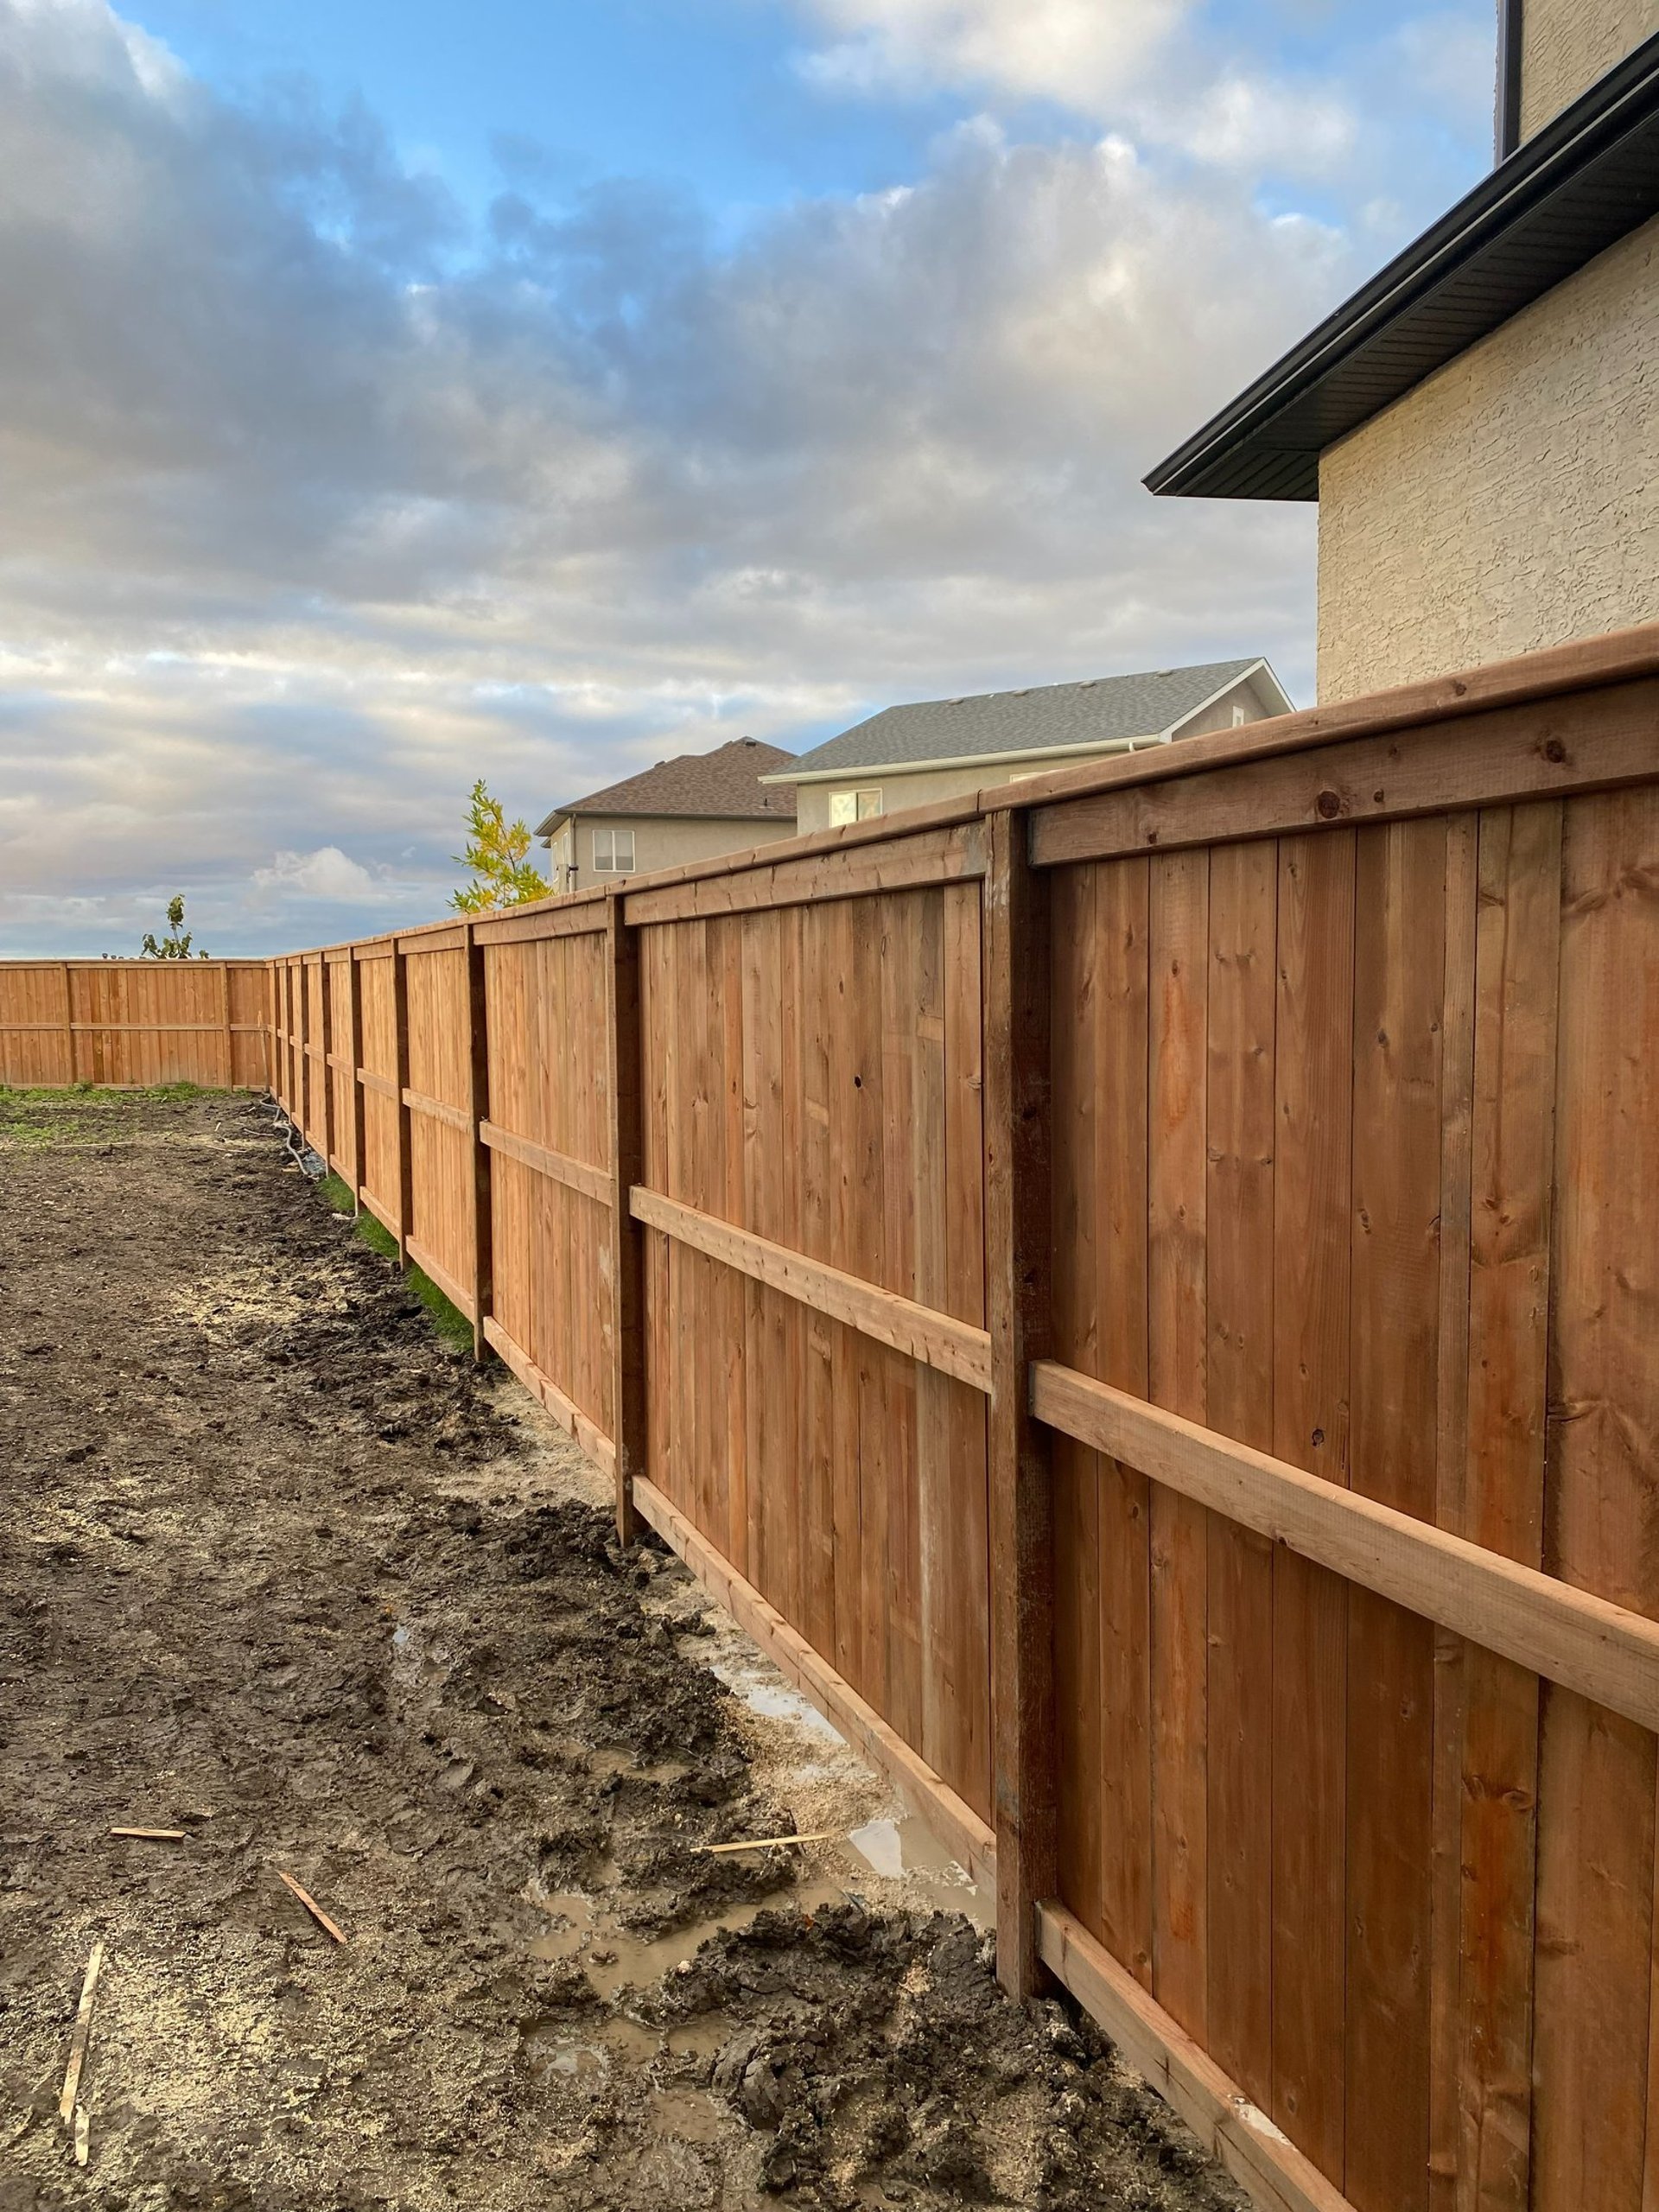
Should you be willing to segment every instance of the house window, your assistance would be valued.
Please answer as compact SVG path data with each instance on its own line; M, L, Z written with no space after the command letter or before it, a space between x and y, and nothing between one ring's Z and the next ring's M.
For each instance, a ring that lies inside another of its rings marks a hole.
M1232 709L1232 727L1236 728L1245 725L1247 717L1247 709L1241 703L1235 703Z
M632 830L597 829L593 831L593 863L595 873L625 873L632 871L635 865L633 833Z
M840 826L862 820L880 817L883 811L881 790L877 787L834 792L830 797L830 823L831 826Z

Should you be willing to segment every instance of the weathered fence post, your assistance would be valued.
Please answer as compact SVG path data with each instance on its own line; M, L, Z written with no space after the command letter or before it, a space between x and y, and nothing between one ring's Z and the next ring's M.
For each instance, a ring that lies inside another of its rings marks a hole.
M992 1587L994 1814L997 1848L998 1978L1018 2000L1038 1993L1045 1977L1037 1952L1036 1904L1057 1893L1058 1771L1053 1668L1053 1516L1049 1435L1029 1413L1029 1364L1051 1353L1050 962L1048 894L1028 861L1026 817L1006 808L990 815L991 858L984 888L983 1037L988 1319L992 1347L989 1422L990 1543Z
M413 1215L413 1171L411 1115L408 1099L410 1083L410 1042L407 964L401 942L394 936L391 941L395 1051L395 1077L397 1179L397 1242L400 1265L408 1266L408 1242Z
M350 1060L353 1154L353 1187L357 1213L363 1211L363 1194L365 1185L365 1089L363 1082L362 1019L362 982L358 946L354 944L349 947L348 991L351 1031Z
M612 1314L611 1382L617 1528L620 1541L631 1543L638 1534L632 1480L645 1474L646 1380L645 1362L643 1229L629 1212L631 1190L643 1177L639 935L626 924L622 891L613 890L607 903L607 1031L612 1179L610 1240Z
M467 971L467 1031L468 1052L470 1146L472 1156L471 1191L474 1257L474 1350L475 1361L482 1362L486 1352L485 1323L493 1310L493 1200L490 1152L481 1132L490 1116L489 1082L489 1045L485 947L477 942L473 923L463 924L463 944Z

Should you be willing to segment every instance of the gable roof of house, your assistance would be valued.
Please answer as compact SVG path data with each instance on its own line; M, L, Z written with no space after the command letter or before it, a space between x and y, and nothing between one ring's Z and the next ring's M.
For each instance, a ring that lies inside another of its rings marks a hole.
M554 810L538 827L537 836L549 837L563 820L572 816L599 815L719 819L793 819L797 809L791 791L763 785L758 779L793 761L795 756L779 747L744 737L707 753L678 756Z
M1285 695L1260 657L1180 668L891 707L793 760L782 776L792 782L865 769L932 766L1020 753L1052 753L1160 737L1253 672L1265 671L1271 698Z
M1165 495L1317 500L1319 454L1659 211L1659 35L1652 35L1510 156L1434 226L1145 479L1149 490Z

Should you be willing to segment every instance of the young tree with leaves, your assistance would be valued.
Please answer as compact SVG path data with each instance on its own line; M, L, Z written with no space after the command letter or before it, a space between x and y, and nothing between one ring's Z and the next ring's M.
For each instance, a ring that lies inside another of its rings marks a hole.
M166 912L169 934L158 940L153 932L145 932L139 957L160 960L187 960L193 957L205 960L210 957L205 950L192 953L192 933L182 931L185 901L182 894L176 894L169 900Z
M550 896L550 884L526 859L532 835L522 818L508 825L501 803L490 796L482 778L474 785L468 812L468 839L464 855L451 856L470 872L472 880L452 895L450 906L461 912L480 912Z

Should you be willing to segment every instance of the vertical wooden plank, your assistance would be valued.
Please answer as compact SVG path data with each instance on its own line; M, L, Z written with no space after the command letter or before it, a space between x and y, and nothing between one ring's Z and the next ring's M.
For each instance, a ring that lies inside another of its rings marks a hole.
M1544 1567L1651 1618L1659 1615L1659 1557L1653 1504L1659 1467L1659 792L1650 788L1568 801L1564 815L1550 1405L1548 1431ZM1554 1685L1544 1691L1540 1763L1532 2194L1538 2212L1633 2212L1643 2203L1653 1930L1656 1762L1654 1736Z
M794 910L798 929L803 1103L800 1212L802 1248L810 1256L833 1260L832 1203L831 1030L835 995L830 933L834 908L810 906ZM805 1314L803 1329L803 1514L804 1631L817 1649L829 1658L836 1652L836 1572L835 1525L836 1325L814 1312Z
M985 1818L992 1817L990 1592L987 1402L982 1395L953 1382L948 1386L952 1492L950 1517L941 1533L946 1560L949 1685L944 1778ZM970 881L949 885L943 893L946 1097L945 1139L947 1311L982 1328L986 1322L982 914L980 885Z
M1469 1406L1470 1300L1478 887L1479 817L1465 812L1447 821L1446 846L1445 968L1441 1084L1441 1179L1437 1363L1436 1517L1440 1525L1462 1532L1465 1518ZM1429 2011L1428 2193L1429 2212L1453 2212L1459 2169L1458 2050L1463 1971L1462 1852L1464 1748L1471 1665L1479 1656L1437 1625L1433 1630L1431 1937Z
M1101 1379L1142 1396L1147 1389L1149 1208L1147 1183L1149 861L1139 858L1108 863L1099 872L1095 895L1102 1018L1094 1077L1102 1105L1096 1122ZM1102 1753L1105 1802L1103 1910L1108 1948L1146 1985L1152 1979L1152 1815L1150 1485L1140 1471L1103 1457L1098 1468L1100 1567Z
M1355 846L1351 830L1282 840L1279 854L1274 1189L1273 1449L1278 1457L1341 1485L1348 1481L1348 1448ZM1344 2167L1347 1588L1339 1578L1285 1550L1273 1565L1272 2116L1325 2174L1339 2178Z
M997 1840L997 1970L1000 1981L1020 2002L1039 1990L1035 1905L1058 1893L1058 1780L1054 1691L1054 1517L1049 1435L1028 1412L1029 1363L1051 1355L1052 1323L1049 1259L1052 1206L1049 900L1029 866L1025 816L1001 810L990 816L991 864L982 887L986 1277L991 1352L989 1461L995 1825Z
M228 963L221 963L219 972L220 1006L221 1041L223 1051L223 1087L229 1089L235 1087L235 1040L232 1024L232 987L231 969Z
M615 1452L616 1517L620 1541L627 1545L638 1535L632 1484L647 1471L648 1382L645 1361L643 1228L629 1214L629 1192L645 1179L639 933L625 924L621 898L613 892L607 901L605 1020L612 1185L609 1236L611 1394Z
M354 944L351 948L348 965L350 1032L350 1096L352 1110L353 1181L353 1195L358 1213L363 1211L363 1195L366 1182L365 1089L361 1078L364 1061L362 972L359 947Z
M321 1061L323 1158L331 1173L335 1166L337 1150L335 1090L335 1077L332 1064L334 1050L334 992L331 966L325 958L319 964L320 1020ZM228 985L226 994L227 1044L228 1047Z
M1052 1324L1057 1357L1088 1374L1098 1375L1099 1340L1096 1125L1101 1104L1094 1078L1103 1020L1096 909L1096 870L1087 865L1058 869L1049 879L1052 990ZM1060 1790L1056 1841L1061 1897L1096 1938L1104 1941L1102 1889L1103 1796L1101 1719L1098 1468L1096 1456L1071 1440L1052 1439L1055 1490L1055 1686Z
M493 1185L491 1152L480 1136L481 1125L491 1118L490 1053L486 949L476 939L473 923L463 924L465 972L462 980L468 1096L471 1238L474 1301L474 1359L481 1363L486 1356L484 1322L494 1311Z
M943 1312L949 1304L948 1192L945 1163L948 1119L944 1000L944 925L943 893L931 890L918 901L914 981L916 1030L912 1084L914 1296ZM948 1575L941 1532L948 1526L956 1496L951 1447L951 1385L948 1376L923 1367L916 1374L917 1422L916 1450L918 1606L922 1669L920 1749L936 1771L945 1765L949 1690L943 1623L948 1614Z
M396 1159L397 1179L397 1230L400 1266L408 1264L407 1241L413 1224L414 1164L410 1112L403 1094L410 1086L410 1019L407 960L401 945L394 938L391 961L394 1030Z
M753 1579L749 1549L748 1434L746 1410L748 1344L745 1320L748 1287L738 1271L721 1268L716 1274L718 1350L725 1370L720 1448L727 1471L724 1503L725 1554L747 1579ZM721 1109L724 1130L724 1173L715 1210L727 1220L741 1223L745 1217L744 1137L743 934L749 923L744 917L728 917L717 925L719 957L715 969L717 1014L723 1033Z
M927 893L912 892L881 900L881 934L877 979L880 1037L884 1218L883 1285L908 1297L916 1297L918 1218L916 1153L927 1141L915 1120L915 1064L918 1044L920 924ZM918 1507L918 1423L921 1366L889 1354L883 1360L885 1411L888 1435L884 1630L888 1720L906 1741L919 1749L925 1735L921 1633L921 1541Z
M1356 1490L1427 1521L1435 1518L1438 1422L1439 1237L1442 1183L1441 1044L1445 982L1446 823L1432 818L1357 832L1355 998L1354 1236L1351 1266L1351 1484ZM1347 1855L1348 1885L1346 2191L1360 2212L1409 2212L1427 2200L1433 1637L1427 1622L1357 1588L1349 1601Z
M1212 1427L1239 1440L1270 1448L1273 1436L1274 1055L1277 859L1273 842L1217 848L1211 858L1208 1103L1210 1173L1207 1193L1208 1418ZM1211 2054L1264 2110L1271 2103L1272 2003L1271 1885L1274 1681L1272 1548L1251 1533L1211 1516L1209 1558L1209 2032Z
M1149 895L1148 1311L1147 1385L1153 1402L1201 1423L1207 1407L1205 1205L1207 1166L1206 1014L1209 945L1209 855L1199 849L1151 860ZM1207 2016L1207 1891L1208 1513L1194 1502L1154 1484L1150 1496L1152 1683L1153 1991L1160 2005L1201 2042Z
M1451 1525L1474 1541L1535 1567L1541 1563L1548 1388L1548 1333L1560 932L1561 807L1552 803L1489 811L1479 819L1471 1143L1466 1259L1466 1414L1460 1438L1464 1476ZM1446 2196L1461 2212L1524 2212L1529 2199L1533 1971L1539 1690L1536 1676L1472 1645L1457 1653L1461 1691L1453 1743L1457 1960L1449 2048L1436 2050L1435 2189L1450 2150L1453 2185ZM1439 2115L1440 2066L1451 2064L1452 2124L1448 2143ZM1442 1852L1437 1789L1437 1865Z
M75 1032L73 1027L73 998L72 973L68 961L61 963L61 976L63 999L63 1060L66 1084L73 1085L79 1079Z

